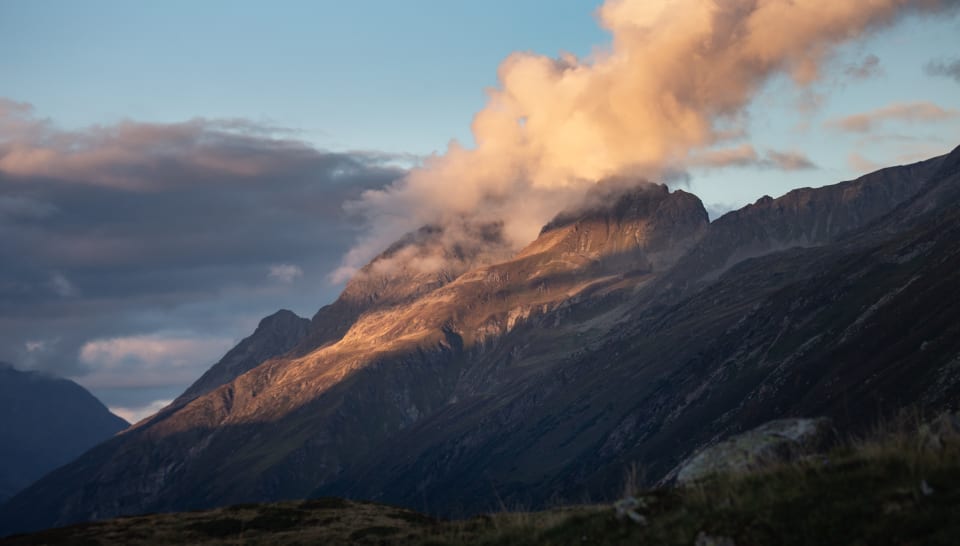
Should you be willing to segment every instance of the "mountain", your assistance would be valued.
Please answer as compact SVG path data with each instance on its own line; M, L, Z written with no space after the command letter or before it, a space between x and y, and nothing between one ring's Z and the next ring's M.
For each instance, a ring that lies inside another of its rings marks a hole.
M499 506L608 496L621 485L624 469L637 463L653 483L702 446L779 417L825 415L844 427L862 427L905 405L948 406L960 392L959 325L960 217L955 205L960 182L960 148L952 154L818 189L799 189L775 200L766 198L711 223L695 195L640 181L608 180L596 185L579 208L557 216L526 249L505 259L498 226L427 227L402 239L357 274L337 301L319 311L296 347L100 446L32 486L2 507L1 529L20 530L141 512L192 509L241 502L333 495L380 500L443 514L473 513Z
M180 407L192 400L215 389L254 368L268 359L288 352L304 339L309 331L310 321L300 317L288 310L281 310L261 320L253 334L242 341L206 372L172 403L170 407Z
M127 427L128 423L111 413L90 393L74 382L51 377L35 372L18 371L11 364L0 363L0 499L6 499L50 471L70 461L83 452Z

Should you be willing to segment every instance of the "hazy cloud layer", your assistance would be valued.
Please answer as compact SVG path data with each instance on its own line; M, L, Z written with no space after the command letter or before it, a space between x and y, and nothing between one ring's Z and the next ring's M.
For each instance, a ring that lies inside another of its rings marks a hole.
M182 385L195 379L238 338L249 334L259 318L285 306L309 315L336 295L325 279L356 236L358 227L343 210L343 202L358 198L364 190L381 188L404 174L391 157L375 153L335 153L318 150L295 139L295 133L242 120L194 120L173 124L123 123L64 132L36 114L29 104L0 99L0 359L72 377L93 388Z
M400 234L425 224L444 225L467 218L479 223L502 222L504 235L516 248L530 241L552 215L578 199L587 185L610 175L628 175L658 179L666 173L681 172L697 160L744 137L738 125L752 99L773 75L787 74L801 91L818 80L836 47L885 26L910 13L933 12L957 5L955 0L873 0L869 2L841 2L825 0L608 0L597 11L601 25L612 34L612 47L584 60L568 54L557 59L529 53L514 53L499 66L499 86L489 91L488 105L475 116L472 127L476 147L469 149L453 143L444 155L433 158L387 189L367 192L352 208L368 217L370 233L346 256L342 272L358 268ZM807 168L813 163L795 154L764 157L770 167ZM869 60L860 72L872 71Z
M909 123L946 121L960 116L960 111L951 109L945 109L931 102L912 102L910 103L896 103L871 111L829 120L825 123L827 127L846 132L857 133L867 133L875 130L888 123L894 122Z
M938 60L932 61L925 65L924 69L927 74L934 76L940 76L952 78L960 84L960 57L947 60Z

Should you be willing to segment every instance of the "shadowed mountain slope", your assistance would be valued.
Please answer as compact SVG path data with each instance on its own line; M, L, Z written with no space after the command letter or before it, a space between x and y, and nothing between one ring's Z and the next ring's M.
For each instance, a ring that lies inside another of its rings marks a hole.
M944 404L957 394L956 288L959 217L951 197L960 181L953 156L884 171L836 186L802 190L731 213L710 225L697 197L651 184L601 183L581 209L560 214L529 246L514 257L499 261L497 226L479 228L494 250L451 247L442 230L427 228L397 244L358 274L338 301L317 313L307 336L290 353L269 360L184 405L102 445L23 492L3 507L3 530L33 528L123 514L331 494L377 499L445 514L477 512L504 502L540 505L547 501L607 495L619 486L625 465L640 462L654 481L703 444L777 417L823 413L856 426L906 403ZM429 257L455 258L447 268L436 268Z
M0 499L5 499L55 468L68 462L85 451L127 427L128 423L110 412L102 403L82 387L71 381L51 377L34 372L18 371L8 364L0 363Z

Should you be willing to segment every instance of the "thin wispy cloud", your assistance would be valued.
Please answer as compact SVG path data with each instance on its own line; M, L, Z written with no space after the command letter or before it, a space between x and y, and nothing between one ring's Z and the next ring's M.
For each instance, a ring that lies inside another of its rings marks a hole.
M271 265L268 272L268 277L283 283L290 283L303 276L303 271L299 266L290 264Z
M878 76L883 73L879 57L873 54L869 54L859 61L859 62L847 65L844 69L844 74L849 77L856 80L863 80Z
M794 171L816 169L817 165L809 158L801 152L768 150L760 153L751 144L744 144L731 148L711 150L692 156L688 162L691 166L705 168L725 168L732 167L768 169L774 169L786 171Z
M875 171L885 166L862 155L860 152L851 152L848 156L847 160L849 165L855 172L863 174Z
M878 129L889 123L932 123L946 121L960 117L960 111L953 109L947 109L931 102L912 102L908 103L896 103L867 112L831 119L825 122L825 127L843 132L856 133L867 133Z
M929 75L933 76L950 78L960 83L960 56L959 58L935 60L928 62L924 67L925 72Z

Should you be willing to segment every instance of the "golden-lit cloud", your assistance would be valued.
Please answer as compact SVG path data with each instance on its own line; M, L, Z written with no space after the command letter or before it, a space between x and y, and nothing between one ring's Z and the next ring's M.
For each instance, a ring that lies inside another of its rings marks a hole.
M590 183L615 174L658 179L708 159L728 160L731 165L754 163L776 168L808 168L814 164L799 154L778 152L765 158L748 148L715 151L730 141L730 132L765 82L775 75L786 74L801 90L818 80L836 47L915 12L930 12L956 5L954 0L875 0L856 2L829 0L608 0L597 10L600 23L612 36L612 46L585 59L566 54L557 59L530 53L514 53L499 66L499 86L489 91L488 104L474 117L472 128L476 147L469 149L453 142L444 155L433 157L388 189L367 192L352 208L366 215L372 225L369 235L346 257L343 271L354 270L402 233L426 224L444 225L454 219L473 218L480 222L502 222L505 239L518 247L530 241L553 214L575 202ZM868 59L862 71L871 71L876 63Z

